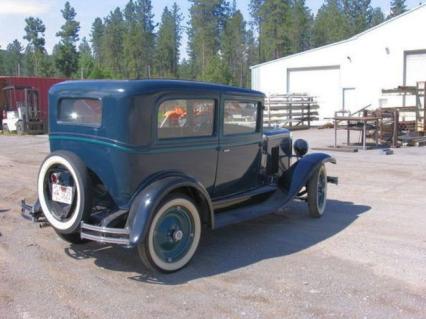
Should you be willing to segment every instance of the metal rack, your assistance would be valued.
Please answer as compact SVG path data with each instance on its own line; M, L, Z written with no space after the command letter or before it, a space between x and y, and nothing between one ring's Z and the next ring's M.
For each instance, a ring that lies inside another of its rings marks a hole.
M295 129L306 129L311 127L312 122L318 120L318 112L319 106L315 98L307 95L293 94L286 94L284 95L270 95L265 99L264 122L265 126L271 126L285 127Z
M401 96L402 100L401 106L386 107L380 108L384 111L398 111L400 116L399 121L399 126L401 130L409 132L416 132L422 135L426 132L426 96L425 92L426 82L422 81L423 82L417 82L416 86L399 86L393 89L383 89L381 94L388 95L394 95ZM415 105L406 106L406 98L409 96L415 96ZM405 117L410 117L414 120L405 120Z

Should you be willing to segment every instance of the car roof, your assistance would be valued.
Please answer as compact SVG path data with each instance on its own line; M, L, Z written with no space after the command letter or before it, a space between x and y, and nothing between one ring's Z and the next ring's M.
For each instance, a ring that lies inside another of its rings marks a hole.
M220 84L185 80L175 80L152 79L148 80L83 80L67 81L56 84L51 88L50 93L54 94L64 90L75 90L83 93L85 91L96 91L114 93L119 93L125 95L136 95L154 93L164 90L172 90L179 89L183 90L188 89L197 89L203 91L207 91L218 92L224 94L245 95L249 95L263 98L265 95L261 92L249 89Z

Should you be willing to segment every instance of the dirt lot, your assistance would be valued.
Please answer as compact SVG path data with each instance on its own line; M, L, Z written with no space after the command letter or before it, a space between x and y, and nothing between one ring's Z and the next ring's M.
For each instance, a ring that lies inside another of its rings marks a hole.
M140 263L135 251L92 243L80 246L68 244L58 238L51 227L41 228L23 219L18 213L18 201L23 198L34 199L36 174L41 161L48 151L47 136L25 137L0 136L0 318L146 318L151 317L200 318L426 318L426 147L396 149L394 155L382 155L376 150L353 153L334 153L339 165L328 165L330 175L339 175L340 186L329 185L328 211L321 220L313 220L308 217L305 203L293 203L283 211L263 218L211 232L207 232L193 261L187 268L173 275L159 275L148 273ZM315 147L331 143L333 133L329 130L310 130L294 134L307 138Z

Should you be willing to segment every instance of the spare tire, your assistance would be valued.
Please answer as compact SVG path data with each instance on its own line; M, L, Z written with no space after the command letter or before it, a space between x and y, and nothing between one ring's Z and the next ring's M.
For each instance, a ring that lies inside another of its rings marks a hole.
M40 168L38 176L38 195L41 207L47 220L58 233L67 234L72 234L78 232L81 221L85 221L89 218L92 204L90 179L87 168L81 159L73 153L66 151L58 151L52 153L45 158Z

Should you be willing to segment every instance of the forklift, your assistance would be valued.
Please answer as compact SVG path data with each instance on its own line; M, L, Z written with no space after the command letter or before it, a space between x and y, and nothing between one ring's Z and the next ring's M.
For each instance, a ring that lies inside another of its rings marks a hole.
M26 134L42 134L44 131L44 125L40 115L39 98L39 94L36 88L28 86L7 86L2 89L2 93L4 97L4 102L2 106L3 111L2 114L2 126L4 132L15 132L19 135Z

